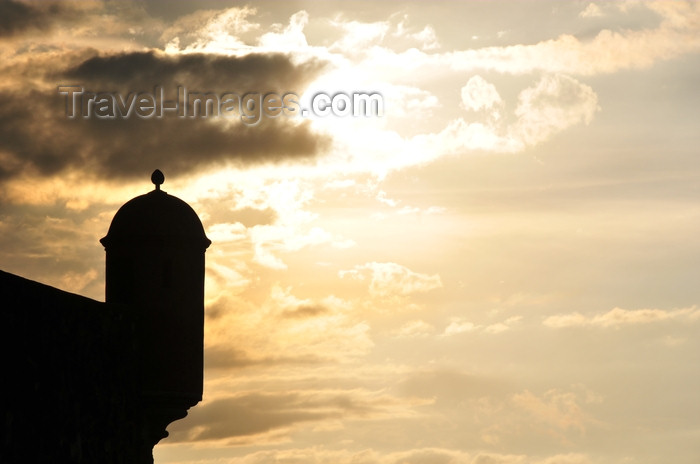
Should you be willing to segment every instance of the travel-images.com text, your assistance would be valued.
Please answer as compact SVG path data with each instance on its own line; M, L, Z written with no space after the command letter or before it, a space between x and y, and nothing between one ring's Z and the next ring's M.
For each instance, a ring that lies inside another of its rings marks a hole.
M85 89L82 85L60 85L57 92L65 97L65 113L68 118L126 119L134 116L143 119L171 117L190 118L200 118L221 117L228 118L239 117L242 122L248 125L257 125L263 117L275 118L281 115L285 117L333 116L340 117L350 116L359 117L382 116L384 110L382 94L377 93L357 92L347 93L339 92L331 96L322 92L315 94L311 99L311 109L302 108L299 96L293 92L288 92L281 95L277 93L248 92L241 94L233 92L189 92L185 86L178 86L176 99L166 99L166 93L163 87L155 86L153 92L130 92L125 95L118 92L97 92Z

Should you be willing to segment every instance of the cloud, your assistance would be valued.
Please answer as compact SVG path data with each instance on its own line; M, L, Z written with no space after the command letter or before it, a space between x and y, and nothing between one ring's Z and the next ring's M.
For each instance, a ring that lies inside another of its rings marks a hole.
M388 20L370 22L355 20L350 20L340 17L333 19L329 23L341 37L330 45L328 50L346 55L364 55L369 47L391 44L396 47L413 47L418 46L422 50L431 50L438 49L440 45L435 29L432 25L426 24L422 28L411 26L408 14L393 14Z
M579 453L567 453L548 457L538 462L537 464L591 464L593 461L587 455Z
M486 326L484 329L485 332L492 334L497 334L502 333L508 331L512 327L506 323L496 323Z
M188 118L172 117L141 119L134 116L127 119L67 118L65 114L65 96L59 95L56 86L45 88L37 86L25 92L13 90L0 92L0 179L10 179L25 173L42 176L49 176L73 170L86 171L102 179L124 179L144 175L144 169L157 167L172 175L185 174L205 167L230 163L241 165L289 160L310 160L326 148L328 139L313 132L308 121L302 122L286 118L263 118L257 126L244 125L236 118ZM120 92L125 96L132 92L153 91L154 86L159 85L172 95L177 93L177 85L183 85L194 91L221 93L272 92L301 91L301 86L322 68L319 62L292 63L287 56L253 54L241 57L203 55L169 56L153 52L136 52L92 56L59 71L45 70L44 80L55 79L65 84L76 84L93 91ZM53 66L60 66L58 57Z
M547 391L543 396L537 396L530 391L526 390L512 396L510 400L512 405L526 413L534 425L538 425L556 432L572 430L584 433L587 420L579 404L579 400L576 394L572 392L563 392L556 390Z
M239 50L252 48L246 43L250 40L249 35L260 32L260 24L249 21L248 18L256 14L257 10L249 7L231 8L221 10L200 10L179 18L162 32L159 40L165 44L165 51L176 52L181 50L203 52L210 50L219 53L233 52Z
M302 364L331 362L340 363L356 360L371 351L373 344L369 336L370 325L354 317L352 303L331 295L320 298L298 298L291 289L274 284L267 288L257 289L260 293L257 298L232 295L224 289L219 297L206 306L207 321L205 337L207 341L208 356L207 366L214 368L232 367L237 368L256 365Z
M597 101L597 96L591 88L568 76L559 74L545 76L533 87L523 90L518 97L518 105L514 113L519 118L512 130L515 135L525 146L533 146L549 138L553 135L581 122L589 124L598 108Z
M552 328L583 327L599 327L604 328L648 324L664 321L678 320L693 321L700 319L700 310L694 306L689 308L676 309L672 310L652 309L647 309L629 310L618 308L614 308L608 312L589 316L576 312L568 314L555 315L547 317L542 323L546 326Z
M603 424L587 411L589 405L602 402L602 398L581 385L576 385L570 390L550 389L541 394L537 394L527 389L512 393L503 392L499 395L483 396L471 404L474 414L474 421L480 428L478 433L483 441L490 444L514 443L518 441L534 443L550 442L550 446L570 445L586 435L591 428L599 427ZM562 462L580 462L581 456L567 455L565 460L561 455Z
M348 390L314 390L260 393L256 392L242 392L234 395L206 401L190 412L187 420L176 422L169 428L173 442L192 441L226 441L231 444L260 444L268 438L288 435L293 427L308 422L319 422L342 419L373 419L398 416L405 404L397 399L380 392L358 389Z
M219 224L226 223L233 224L238 223L247 228L253 227L257 225L272 225L277 220L278 216L277 212L270 207L262 208L256 208L247 206L235 209L231 209L227 202L220 202L214 203L210 202L207 206L207 216L204 220L212 224Z
M58 77L84 83L90 89L114 89L122 91L144 91L152 89L156 85L167 87L186 85L191 90L245 93L255 91L268 92L279 92L292 91L302 86L322 70L325 64L317 60L308 60L298 64L293 63L288 56L277 53L252 53L239 57L216 54L197 53L178 55L165 54L154 51L145 51L92 56L76 65L57 73Z
M647 2L642 5L661 16L661 24L655 29L626 30L619 32L603 29L591 40L585 41L568 34L533 44L520 44L503 47L489 47L471 50L462 50L441 55L429 56L414 52L414 62L423 64L444 62L455 70L488 70L505 73L521 74L539 72L590 75L605 74L627 69L637 69L650 67L659 60L667 60L688 53L694 53L700 50L700 5L696 2Z
M16 35L28 31L44 31L56 22L60 20L76 20L81 16L80 11L80 5L69 3L63 3L55 1L35 2L25 2L10 0L2 0L0 3L0 38Z
M300 10L292 15L288 25L281 30L268 32L262 35L259 39L259 45L264 49L280 51L290 51L288 52L298 51L307 48L308 44L304 33L304 29L309 21L309 14L304 10Z
M576 453L561 454L548 457L542 459L531 457L524 455L510 455L484 452L476 456L468 464L590 464L593 462L587 455Z
M344 411L337 403L338 399L327 398L323 400L316 400L299 393L246 393L201 404L191 411L187 423L190 428L184 430L176 425L171 427L172 441L192 441L217 440L250 435L259 435L274 429L288 427L296 423L341 417Z
M381 93L391 107L391 118L397 118L401 117L408 118L414 118L418 114L425 118L431 117L440 106L438 99L429 91L415 87L399 85L391 85Z
M448 369L439 369L413 372L399 384L398 388L401 393L410 397L427 398L434 399L437 409L453 409L458 405L463 404L467 401L493 395L503 395L506 390L504 384L497 380L481 376Z
M288 268L283 255L309 247L323 245L339 248L348 248L356 245L353 241L313 224L319 215L307 210L307 206L314 198L317 185L289 173L294 168L286 164L283 169L272 169L268 166L259 167L254 173L230 170L219 176L220 185L227 185L231 188L226 194L215 194L203 201L204 223L224 241L235 242L249 251L254 262L267 268L279 270ZM209 189L210 185L202 185L202 190Z
M98 240L107 230L108 223L101 217L105 207L95 206L81 211L65 209L65 201L50 201L43 205L6 205L0 208L0 259L3 269L70 291L77 291L94 298L103 298L104 294L104 251Z
M486 113L483 120L469 121L462 116L451 121L439 133L420 134L406 140L405 146L391 152L401 153L395 159L397 167L428 162L449 154L463 154L467 152L490 152L515 153L544 142L553 136L577 124L591 122L598 107L596 93L588 86L569 76L557 74L543 76L532 86L524 89L519 93L517 106L513 112L515 120L509 123L502 113L506 106L494 86L479 76L473 76L462 89L462 106L466 109Z
M452 317L450 323L445 329L442 335L445 336L457 335L462 333L473 332L482 332L490 334L499 334L511 330L513 326L520 322L522 318L521 316L512 316L501 322L485 325L478 325L462 317Z
M89 285L96 281L98 276L100 275L96 269L89 269L87 272L81 273L73 271L69 271L62 275L60 288L66 291L77 293L81 293Z
M465 86L461 90L462 105L465 109L477 111L485 109L490 109L494 106L502 103L501 98L494 85L488 82L479 75L475 75L470 78Z
M433 275L423 274L414 272L407 268L398 264L390 262L383 263L375 262L370 262L365 264L356 266L350 270L340 270L338 275L342 278L346 276L359 280L363 280L369 277L371 279L369 287L370 293L376 296L406 295L417 292L424 292L442 287L442 282L439 275L435 274Z
M593 428L599 427L603 424L588 411L590 407L603 401L602 397L582 385L574 385L567 389L550 388L541 393L522 388L521 381L514 382L512 378L487 376L483 374L473 374L449 369L411 372L397 387L399 392L410 397L429 399L433 401L427 409L431 414L426 419L428 428L441 422L432 422L432 418L437 417L454 425L464 436L455 440L467 449L477 449L485 444L490 445L489 449L514 450L529 443L546 443L550 446L575 443ZM523 463L540 462L520 455ZM567 456L572 458L571 462L579 462L572 456ZM490 462L483 456L484 462Z
M477 329L477 326L473 323L462 318L454 318L450 323L445 329L443 333L444 336L454 335L467 332L470 332Z
M589 3L584 10L579 13L579 16L583 18L589 18L598 17L602 16L602 12L600 7L594 3Z
M263 367L292 365L297 366L318 365L327 360L322 357L311 354L298 355L292 354L287 356L283 355L264 354L260 355L252 355L244 350L230 346L230 342L213 346L207 346L205 349L205 368L215 370L220 369L229 370L233 369L235 370L254 367Z
M312 304L308 305L303 304L291 309L287 310L283 313L283 317L290 318L297 318L302 319L314 317L323 315L329 312L328 308L327 308L322 305L316 305Z
M330 22L334 27L342 31L343 36L329 47L330 50L338 51L344 53L349 51L352 52L361 51L365 47L371 44L380 43L389 31L391 25L386 21L379 21L371 23L351 20L351 21L337 19Z
M402 337L423 337L428 335L434 332L435 328L431 325L421 320L415 320L407 322L394 332L397 336Z
M441 46L436 33L435 29L430 25L426 25L421 31L414 33L410 34L410 37L418 41L421 45L421 49L426 50L432 50L440 48Z
M239 457L233 457L226 461L231 464L266 464L270 463L285 464L591 464L592 462L588 456L576 453L562 454L542 457L486 452L469 453L462 450L436 447L424 447L392 452L384 452L374 449L366 449L359 451L341 450L318 446L311 448L299 448L264 450L258 451Z

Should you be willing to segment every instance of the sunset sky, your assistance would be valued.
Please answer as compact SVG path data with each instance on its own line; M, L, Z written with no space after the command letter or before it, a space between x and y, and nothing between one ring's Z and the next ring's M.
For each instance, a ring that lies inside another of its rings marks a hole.
M205 396L154 450L155 464L698 464L700 451L700 3L551 1L437 2L404 1L120 2L0 2L0 269L104 301L104 249L100 244L119 205L152 189L150 173L158 167L167 177L162 189L188 202L198 213L212 244L206 253ZM175 96L178 86L210 93L296 93L305 107L314 93L378 92L384 97L381 117L276 117L248 125L237 118L67 118L59 85L124 95L161 88Z

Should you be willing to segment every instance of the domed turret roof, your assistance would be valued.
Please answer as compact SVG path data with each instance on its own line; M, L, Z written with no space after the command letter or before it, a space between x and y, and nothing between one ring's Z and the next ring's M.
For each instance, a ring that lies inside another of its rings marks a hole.
M206 236L202 223L194 210L185 202L178 198L168 194L159 189L164 180L164 175L157 169L152 176L156 189L146 194L135 197L123 205L116 213L109 228L108 234L99 241L106 247L120 243L151 240L158 240L200 246L205 250L211 242Z

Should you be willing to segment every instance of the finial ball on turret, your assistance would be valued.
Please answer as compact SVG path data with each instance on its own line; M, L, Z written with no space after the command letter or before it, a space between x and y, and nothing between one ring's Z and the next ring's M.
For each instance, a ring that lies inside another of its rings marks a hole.
M158 169L157 169L152 173L151 178L152 183L156 185L156 190L160 190L160 185L164 183L165 178L163 173Z

